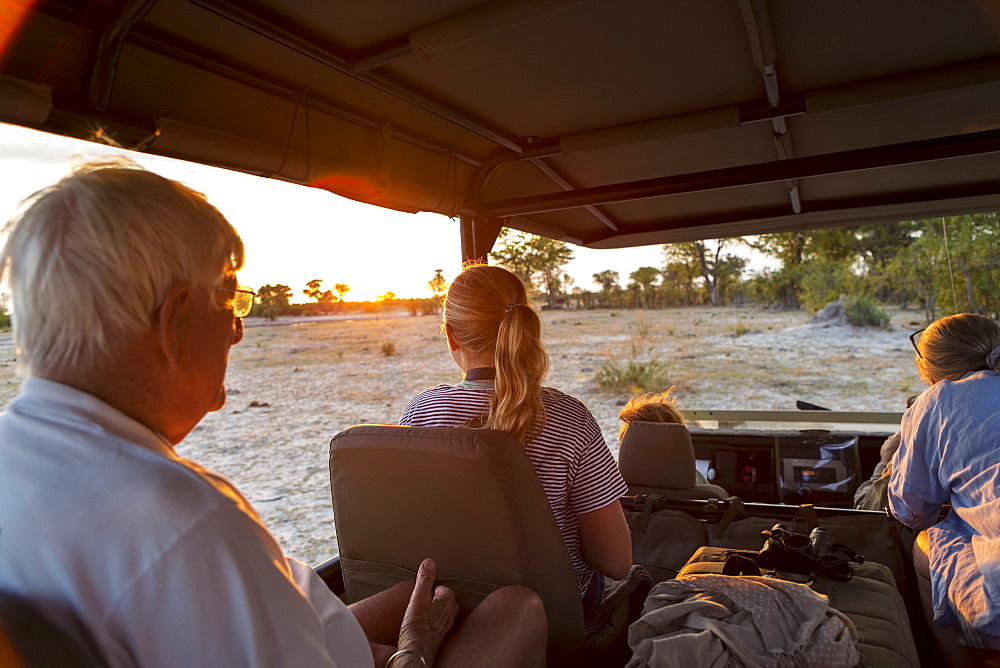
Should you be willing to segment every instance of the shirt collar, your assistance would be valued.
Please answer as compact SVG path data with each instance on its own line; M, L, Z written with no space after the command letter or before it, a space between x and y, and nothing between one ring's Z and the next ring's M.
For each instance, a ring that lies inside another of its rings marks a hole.
M123 413L109 404L90 394L58 382L37 377L29 377L22 382L20 395L14 404L25 403L29 406L39 401L43 406L57 404L62 418L81 421L95 424L111 435L145 447L170 457L175 457L174 448L165 437Z

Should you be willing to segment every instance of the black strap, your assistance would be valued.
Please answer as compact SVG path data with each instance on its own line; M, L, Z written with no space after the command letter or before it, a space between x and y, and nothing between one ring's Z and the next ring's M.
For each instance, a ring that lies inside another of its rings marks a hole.
M469 369L465 374L464 380L475 381L483 381L494 380L496 376L495 368L491 367L479 367L477 368Z
M641 533L646 533L647 528L651 513L655 510L656 502L664 497L654 494L644 496L643 506L638 526L638 531Z
M732 496L724 500L730 503L719 523L712 529L712 536L717 540L724 538L726 531L731 523L738 517L747 517L744 504L738 497Z

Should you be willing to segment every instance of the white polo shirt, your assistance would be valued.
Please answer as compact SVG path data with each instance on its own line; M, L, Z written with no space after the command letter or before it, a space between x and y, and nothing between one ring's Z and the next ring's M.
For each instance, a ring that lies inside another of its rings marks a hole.
M226 479L177 456L167 440L91 395L51 381L31 377L24 382L20 395L0 418L0 587L26 596L55 622L69 627L73 618L81 620L108 662L115 666L373 666L370 648L358 622L306 564L287 558L245 498Z

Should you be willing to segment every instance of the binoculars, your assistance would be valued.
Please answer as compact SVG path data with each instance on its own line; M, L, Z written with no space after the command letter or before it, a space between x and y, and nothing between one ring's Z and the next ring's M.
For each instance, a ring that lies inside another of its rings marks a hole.
M760 567L770 570L782 570L801 573L810 573L816 570L817 560L830 553L834 543L833 537L826 529L819 527L812 530L808 536L794 532L789 525L778 523L769 530L762 531L761 535L765 542L757 558L757 562Z

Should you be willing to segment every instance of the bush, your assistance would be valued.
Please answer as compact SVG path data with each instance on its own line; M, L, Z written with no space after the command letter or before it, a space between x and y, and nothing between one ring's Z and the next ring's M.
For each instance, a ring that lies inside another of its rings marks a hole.
M646 318L645 313L641 312L633 319L636 326L636 334L641 340L645 340L651 337L653 324Z
M632 394L637 394L645 392L658 392L669 389L672 385L667 376L665 365L658 360L638 361L630 359L623 366L613 359L604 363L593 379L600 387L618 391L626 391Z
M850 324L860 327L886 327L889 323L889 317L886 312L869 299L861 297L847 299L844 304L845 314Z
M396 342L391 340L381 343L381 353L385 356L392 356L396 354Z

